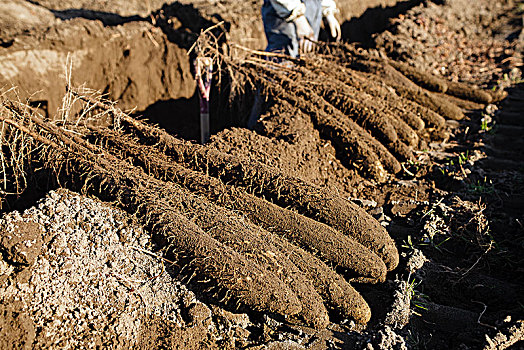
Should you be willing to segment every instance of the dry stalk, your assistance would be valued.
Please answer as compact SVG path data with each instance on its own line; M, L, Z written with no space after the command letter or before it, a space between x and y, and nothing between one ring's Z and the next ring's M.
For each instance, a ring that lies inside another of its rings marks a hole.
M0 146L2 150L0 157L0 177L1 181L0 196L0 207L2 207L2 203L7 196L13 195L18 196L27 188L29 182L30 168L35 153L39 151L42 146L34 143L32 137L16 128L9 122L3 119L0 128ZM19 97L18 92L14 87L0 94L0 116L5 117L10 117L23 127L30 129L30 116L38 113L35 109L30 107L27 103L21 102ZM7 97L8 92L18 100L12 100ZM20 109L16 106L24 106Z

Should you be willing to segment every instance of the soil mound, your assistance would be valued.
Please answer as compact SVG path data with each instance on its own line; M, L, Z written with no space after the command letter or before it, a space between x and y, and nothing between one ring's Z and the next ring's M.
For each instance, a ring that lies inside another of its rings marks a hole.
M163 260L152 251L149 235L136 225L125 213L64 190L52 192L36 206L22 213L14 212L3 216L0 222L2 259L0 296L3 316L0 337L1 348L11 348L12 344L43 348L56 347L77 347L115 346L123 348L137 348L145 339L178 347L195 348L217 347L216 325L211 318L211 311L169 273ZM159 317L166 326L165 339L151 339L149 333Z
M375 44L384 49L388 56L409 63L433 74L447 77L453 81L463 81L492 86L503 78L503 74L515 67L519 61L516 57L509 59L513 54L513 47L518 43L514 41L520 32L521 20L514 11L514 3L510 1L475 1L457 0L455 1L446 1L446 6L441 6L431 1L424 6L415 7L400 18L393 20L392 26L375 37ZM515 25L513 33L509 33L504 26Z
M11 46L0 49L0 85L21 87L19 94L21 99L29 99L36 106L40 105L48 117L53 116L60 107L65 90L65 81L63 75L68 62L72 65L73 84L85 84L91 88L108 93L113 100L118 100L122 108L133 108L144 109L156 101L191 97L194 91L194 82L185 50L168 41L161 30L143 21L134 21L117 27L105 26L100 22L83 19L73 19L66 21L61 21L37 35L31 32L19 35Z

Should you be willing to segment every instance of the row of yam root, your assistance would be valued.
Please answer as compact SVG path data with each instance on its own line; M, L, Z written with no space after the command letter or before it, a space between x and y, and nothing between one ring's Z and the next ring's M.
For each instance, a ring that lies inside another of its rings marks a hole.
M27 106L7 100L0 105L0 121L16 132L6 133L7 142L17 143L22 132L36 147L38 167L47 167L59 177L61 185L76 191L80 190L113 202L138 217L177 264L174 268L186 282L211 300L235 308L279 315L286 320L319 328L329 325L329 309L343 317L364 324L371 318L370 307L350 283L377 283L385 281L386 273L397 266L399 258L395 243L379 223L359 207L327 189L317 187L252 159L231 156L211 148L182 141L160 129L131 118L109 104L78 95L87 104L113 113L120 122L120 128L105 128L85 125L82 130L70 131L71 126L63 127L53 121L43 119Z
M455 82L419 70L405 63L394 61L376 54L372 55L366 51L357 50L347 44L330 48L328 52L298 60L293 69L281 68L276 65L247 64L248 68L257 72L252 76L270 97L278 103L289 104L311 119L323 139L332 141L339 154L346 155L346 159L341 159L350 167L356 166L362 173L380 182L401 171L401 163L415 160L415 150L426 150L428 141L445 141L449 137L446 120L463 120L465 111L471 109L481 109L484 105L502 100L506 96L503 91L484 90L464 83Z

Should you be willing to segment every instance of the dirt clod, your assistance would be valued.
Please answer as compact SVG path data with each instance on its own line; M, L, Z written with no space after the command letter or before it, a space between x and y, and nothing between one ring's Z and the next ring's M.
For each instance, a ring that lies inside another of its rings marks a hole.
M42 229L37 223L31 222L12 222L8 223L4 221L0 221L0 230L1 234L0 239L0 251L4 254L4 258L9 262L16 265L30 266L34 264L42 249Z

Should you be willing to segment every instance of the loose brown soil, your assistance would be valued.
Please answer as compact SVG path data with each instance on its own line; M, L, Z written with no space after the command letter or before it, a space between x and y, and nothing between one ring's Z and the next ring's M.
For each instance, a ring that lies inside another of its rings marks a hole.
M1 92L2 210L32 207L26 199L58 186L106 201L135 217L148 232L172 275L197 294L199 302L179 302L182 322L141 311L132 337L122 335L112 321L95 343L116 347L235 348L415 348L442 349L505 348L522 346L522 258L523 217L522 110L522 3L510 0L425 2L388 0L387 7L370 8L361 21L375 13L374 37L360 37L362 44L318 44L316 54L279 64L234 43L257 49L264 47L257 2L207 1L131 4L118 9L102 2L8 0L0 8L17 16L0 16L0 66L0 84L19 88ZM0 241L0 281L23 287L52 246L45 238L47 228L23 221L14 235L3 231ZM0 342L3 347L42 347L57 343L42 337L45 327L10 288L1 288ZM212 93L211 123L214 134L207 146L180 139L198 139L198 102L191 66L195 54L214 54L216 67L223 69ZM348 32L359 20L349 18L364 11L353 2L340 5L345 38L359 37ZM254 130L244 129L253 101L262 100L261 115ZM71 332L61 345L76 344L89 334ZM202 30L225 20L197 41L199 50L186 54ZM60 76L69 62L73 65L71 82ZM107 95L75 87L83 83ZM219 36L217 45L208 40L211 34ZM394 14L389 24L379 19ZM121 110L136 108L131 117Z

